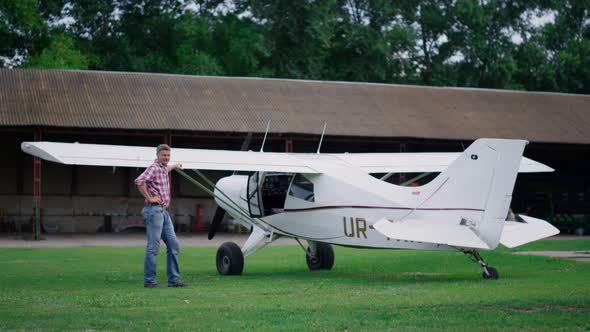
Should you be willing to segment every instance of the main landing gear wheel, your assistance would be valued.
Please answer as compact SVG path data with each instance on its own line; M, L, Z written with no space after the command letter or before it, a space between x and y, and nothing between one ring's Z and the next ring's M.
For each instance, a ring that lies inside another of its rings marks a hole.
M494 267L488 266L484 268L483 275L483 279L488 279L497 280L499 277L499 275L497 271Z
M327 270L331 270L333 266L335 257L333 249L331 245L329 244L317 242L316 245L316 253L315 257L312 253L311 248L307 249L306 261L309 269L312 271L322 269Z
M482 275L484 280L495 280L499 279L499 274L496 268L489 266L480 255L477 250L463 250L463 254L469 255L471 260L480 265L483 270L483 274Z
M232 242L224 242L219 248L217 252L216 259L216 263L219 274L226 275L241 275L243 269L244 261L244 257L242 251L238 245Z

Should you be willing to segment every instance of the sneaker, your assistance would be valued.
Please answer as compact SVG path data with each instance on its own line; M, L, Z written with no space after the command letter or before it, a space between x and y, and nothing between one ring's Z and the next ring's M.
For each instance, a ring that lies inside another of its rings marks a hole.
M168 287L188 287L189 285L180 281L177 282L172 284L171 285L169 282Z
M160 285L156 283L151 283L153 284L144 284L144 287L147 288L161 288L161 286Z

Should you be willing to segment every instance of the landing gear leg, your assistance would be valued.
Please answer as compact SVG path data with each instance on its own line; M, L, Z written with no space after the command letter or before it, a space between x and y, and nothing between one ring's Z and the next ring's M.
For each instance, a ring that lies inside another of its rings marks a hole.
M498 272L495 268L488 265L480 255L478 251L474 249L472 250L463 250L463 253L470 256L469 257L470 259L481 266L483 270L483 279L491 279L495 280L499 278L499 276Z

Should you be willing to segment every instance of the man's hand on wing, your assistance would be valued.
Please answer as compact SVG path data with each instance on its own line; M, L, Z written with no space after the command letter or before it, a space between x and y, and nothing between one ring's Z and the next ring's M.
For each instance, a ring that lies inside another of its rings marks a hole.
M175 169L182 169L182 164L180 163L175 163L171 164L168 164L167 167L168 172L170 172L174 170Z

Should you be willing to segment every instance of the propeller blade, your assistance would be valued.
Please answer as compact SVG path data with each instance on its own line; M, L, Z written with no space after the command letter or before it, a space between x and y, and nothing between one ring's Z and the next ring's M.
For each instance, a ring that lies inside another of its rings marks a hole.
M224 210L220 207L218 207L216 211L213 219L210 225L208 234L208 238L209 240L213 239L215 235L217 230L223 219L225 214L225 210Z

